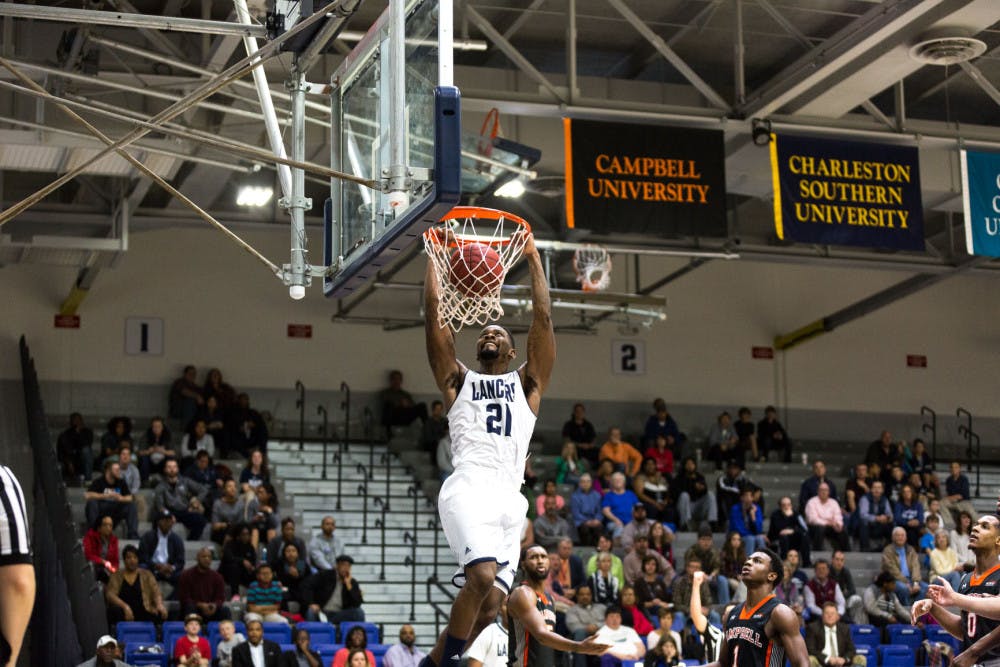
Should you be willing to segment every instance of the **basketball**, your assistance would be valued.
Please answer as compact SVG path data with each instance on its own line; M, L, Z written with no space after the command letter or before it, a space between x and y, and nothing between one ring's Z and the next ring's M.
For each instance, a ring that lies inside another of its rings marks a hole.
M490 246L479 243L468 243L457 249L451 254L449 279L451 284L466 297L485 297L496 291L503 281L504 269L500 255Z

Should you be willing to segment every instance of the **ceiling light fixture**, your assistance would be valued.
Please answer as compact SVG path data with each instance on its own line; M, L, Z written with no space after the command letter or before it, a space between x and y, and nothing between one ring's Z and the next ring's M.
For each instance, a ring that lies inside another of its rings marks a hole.
M526 188L522 178L515 178L501 185L494 193L494 196L506 198L519 198L524 195Z
M268 204L271 200L273 196L273 188L264 186L241 186L238 191L236 203L238 206L249 207L262 207Z

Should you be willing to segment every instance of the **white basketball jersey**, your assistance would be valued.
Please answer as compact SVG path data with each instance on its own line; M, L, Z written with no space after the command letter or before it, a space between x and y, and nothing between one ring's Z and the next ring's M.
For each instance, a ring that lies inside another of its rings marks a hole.
M468 370L464 382L448 414L453 465L456 473L471 472L481 469L508 474L510 483L516 491L522 485L525 463L536 417L527 402L518 372L514 371L501 375L486 375Z

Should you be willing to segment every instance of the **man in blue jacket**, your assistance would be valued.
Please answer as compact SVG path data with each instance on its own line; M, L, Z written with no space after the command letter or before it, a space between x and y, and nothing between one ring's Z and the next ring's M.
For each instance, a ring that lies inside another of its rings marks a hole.
M588 473L583 473L579 481L578 487L573 493L570 500L570 506L573 523L577 530L580 544L590 546L596 546L598 538L604 531L602 516L601 495L593 487L592 476Z
M747 487L740 492L740 502L732 507L730 511L729 522L730 530L740 533L747 553L753 553L767 547L763 530L763 512L760 506L753 502L753 491Z

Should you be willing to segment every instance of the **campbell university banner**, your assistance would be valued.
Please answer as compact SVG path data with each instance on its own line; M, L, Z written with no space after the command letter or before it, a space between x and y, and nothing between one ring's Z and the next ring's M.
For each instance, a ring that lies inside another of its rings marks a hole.
M568 227L586 229L599 234L630 233L658 236L725 236L727 232L723 135L721 131L568 119L564 120L566 160L566 218Z
M771 156L776 231L779 238L805 243L924 250L924 241L918 153L917 148L848 141L778 135L772 135Z
M1000 154L975 152L962 150L962 164L963 196L967 250L969 254L1000 257Z

